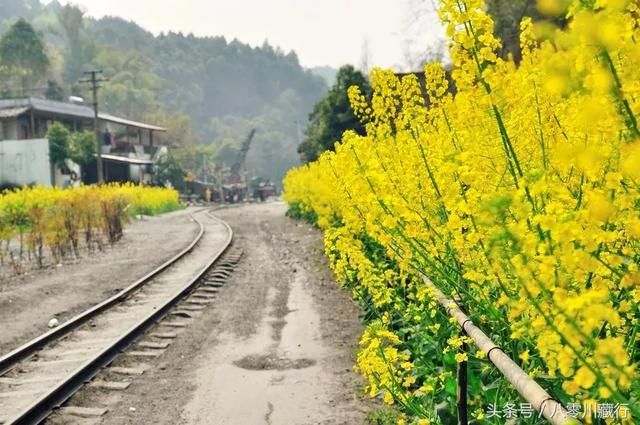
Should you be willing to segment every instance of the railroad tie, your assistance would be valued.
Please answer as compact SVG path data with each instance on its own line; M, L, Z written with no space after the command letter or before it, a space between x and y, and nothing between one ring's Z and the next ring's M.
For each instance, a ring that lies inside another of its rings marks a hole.
M194 292L191 296L192 299L201 300L209 300L209 301L213 300L217 298L215 294L217 291L214 293L202 293Z
M169 347L171 343L166 341L160 342L143 341L143 342L136 344L137 346L142 348L157 349L165 349Z
M180 310L176 310L169 313L169 315L174 316L185 318L193 318L194 316L193 312L187 311L184 309L178 309Z
M221 279L209 279L205 281L204 285L216 288L219 288L223 286L226 282L225 280Z
M217 284L222 285L227 282L228 277L223 277L217 276L215 277L208 277L204 279L204 284Z
M210 304L210 298L204 299L198 297L194 297L194 299L189 299L185 302L187 305L198 306L206 306Z
M147 369L140 367L133 368L121 367L112 367L107 369L108 372L118 375L131 376L138 376L142 375L145 371Z
M190 314L195 313L201 313L205 306L201 305L191 305L185 304L180 306L180 311L185 311Z
M108 409L104 408L85 407L75 406L67 406L59 408L58 412L62 415L67 415L80 417L85 418L92 418L104 416L107 413Z
M173 332L155 332L150 334L150 336L155 338L162 339L173 339L177 338L177 333Z
M198 288L195 294L201 293L206 294L210 296L213 294L217 294L219 291L219 289L215 287L210 287L205 286Z
M163 322L159 324L162 326L164 326L172 328L184 328L188 325L186 323L182 322L178 322L166 321L168 322Z
M216 265L211 272L212 273L222 273L229 274L229 275L234 271L234 267L226 265Z
M114 391L119 391L126 390L131 384L131 382L125 381L113 381L98 380L92 381L89 385L89 387L96 389Z
M127 356L136 357L140 357L153 358L158 357L165 351L163 350L156 350L152 351L129 351L125 353Z

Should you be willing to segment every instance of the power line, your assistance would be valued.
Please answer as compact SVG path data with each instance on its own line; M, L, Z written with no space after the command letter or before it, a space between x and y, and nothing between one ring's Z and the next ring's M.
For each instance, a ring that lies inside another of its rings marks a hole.
M102 144L100 136L98 117L99 116L98 109L98 90L101 88L100 83L109 81L106 79L96 77L104 72L100 70L86 71L84 74L89 76L89 78L79 81L79 83L88 83L92 85L94 116L94 128L96 140L97 177L98 184L104 183L102 156L101 149L102 151Z

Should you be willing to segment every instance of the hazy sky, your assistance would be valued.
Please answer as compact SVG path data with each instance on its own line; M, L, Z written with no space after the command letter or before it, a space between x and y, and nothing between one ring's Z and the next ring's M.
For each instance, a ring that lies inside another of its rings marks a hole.
M422 45L438 38L441 33L437 19L433 16L422 19L420 25L411 24L412 18L410 3L415 0L73 0L71 2L84 6L90 16L116 15L134 21L154 33L171 30L200 35L223 35L229 40L236 38L252 45L261 45L265 39L287 51L295 49L303 66L329 65L337 67L345 63L361 64L364 40L368 42L371 65L405 68L406 39L417 36L421 41L413 43L410 48L415 51L422 49Z

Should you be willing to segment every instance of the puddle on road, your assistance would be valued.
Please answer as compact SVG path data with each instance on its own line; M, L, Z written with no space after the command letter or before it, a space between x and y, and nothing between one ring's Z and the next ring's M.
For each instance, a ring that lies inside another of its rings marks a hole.
M249 355L238 361L233 362L234 365L243 369L250 370L279 370L279 371L295 369L304 369L312 366L316 364L315 360L303 358L294 360L274 355Z
M268 289L266 303L271 308L265 311L256 333L241 342L229 333L221 335L219 345L211 352L203 366L197 371L198 389L182 414L184 421L192 425L240 425L269 423L274 425L289 424L308 424L310 418L324 417L332 395L321 391L330 381L331 375L322 369L318 360L325 358L325 348L321 345L320 317L314 307L311 293L305 287L307 276L302 272L295 275L290 283L290 291L280 291L273 287ZM211 423L211 417L217 418Z

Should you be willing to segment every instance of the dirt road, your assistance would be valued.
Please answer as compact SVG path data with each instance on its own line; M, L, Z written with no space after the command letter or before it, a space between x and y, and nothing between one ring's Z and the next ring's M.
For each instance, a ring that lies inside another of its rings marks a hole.
M307 225L296 223L284 217L285 207L282 203L246 206L216 212L234 228L235 243L244 249L245 256L211 308L200 318L196 320L145 374L136 378L128 389L121 393L102 420L103 424L278 425L363 424L371 404L360 396L362 383L351 368L361 330L357 307L352 304L347 293L335 286L322 253L322 242L319 232ZM91 405L108 403L108 397L97 394L93 400L83 400Z

